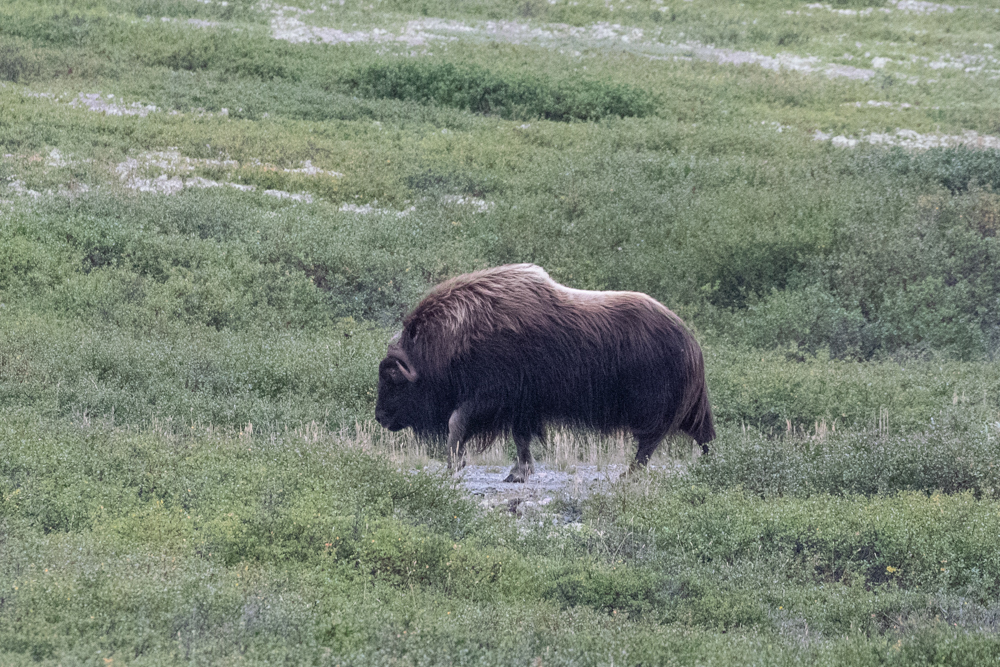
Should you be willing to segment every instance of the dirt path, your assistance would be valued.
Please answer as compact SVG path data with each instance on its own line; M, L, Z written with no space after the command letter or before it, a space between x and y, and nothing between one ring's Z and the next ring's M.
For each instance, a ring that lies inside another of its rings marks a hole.
M611 490L629 466L612 464L603 466L580 464L563 469L535 462L535 472L525 484L502 482L508 473L509 465L471 465L466 467L456 479L473 497L479 499L483 507L494 508L505 505L509 511L519 514L530 508L542 509L556 499L579 500L595 493L603 493ZM662 465L649 467L656 470L681 469L686 467L683 462L672 466Z

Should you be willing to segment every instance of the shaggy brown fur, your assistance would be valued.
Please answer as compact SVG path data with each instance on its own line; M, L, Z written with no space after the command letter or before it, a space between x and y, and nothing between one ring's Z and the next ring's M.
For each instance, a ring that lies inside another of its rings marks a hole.
M678 317L648 295L631 292L596 292L571 289L554 282L541 267L519 263L462 275L436 286L408 316L381 363L376 418L392 431L411 426L419 434L447 433L450 458L461 466L465 445L472 438L488 439L511 432L518 447L518 461L507 481L524 481L533 469L529 445L532 436L543 436L545 423L562 422L609 431L630 430L638 441L636 465L644 465L664 437L679 430L688 434L704 447L715 436L700 347Z

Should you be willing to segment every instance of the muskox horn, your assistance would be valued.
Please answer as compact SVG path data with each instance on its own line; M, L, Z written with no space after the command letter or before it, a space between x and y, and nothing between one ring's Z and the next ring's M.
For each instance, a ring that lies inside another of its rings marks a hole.
M412 369L412 365L406 353L402 348L395 345L391 345L388 350L387 356L395 360L403 376L410 382L415 382L418 377L418 373Z

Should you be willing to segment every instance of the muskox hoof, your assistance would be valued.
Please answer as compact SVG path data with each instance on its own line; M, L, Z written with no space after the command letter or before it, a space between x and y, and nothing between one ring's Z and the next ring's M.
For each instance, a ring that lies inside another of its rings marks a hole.
M527 479L533 472L533 468L529 467L524 467L516 466L511 469L509 475L504 479L504 483L526 483Z
M622 477L627 478L634 476L642 472L648 471L648 468L646 464L641 464L637 462L633 461L630 465L628 469L623 473Z

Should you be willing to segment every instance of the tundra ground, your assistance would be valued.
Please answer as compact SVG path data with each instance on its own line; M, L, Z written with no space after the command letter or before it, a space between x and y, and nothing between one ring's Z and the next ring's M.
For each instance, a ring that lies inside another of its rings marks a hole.
M1000 242L999 8L988 3L645 0L266 2L179 0L12 1L0 4L0 663L15 665L315 664L320 665L733 665L1000 664ZM620 479L632 453L630 441L556 429L534 447L541 475L528 487L499 484L512 453L508 442L476 455L465 477L449 478L434 447L372 424L377 365L403 314L437 281L466 270L531 260L572 288L643 290L679 312L701 340L719 433L711 455L694 460L684 440L660 448L651 470Z

